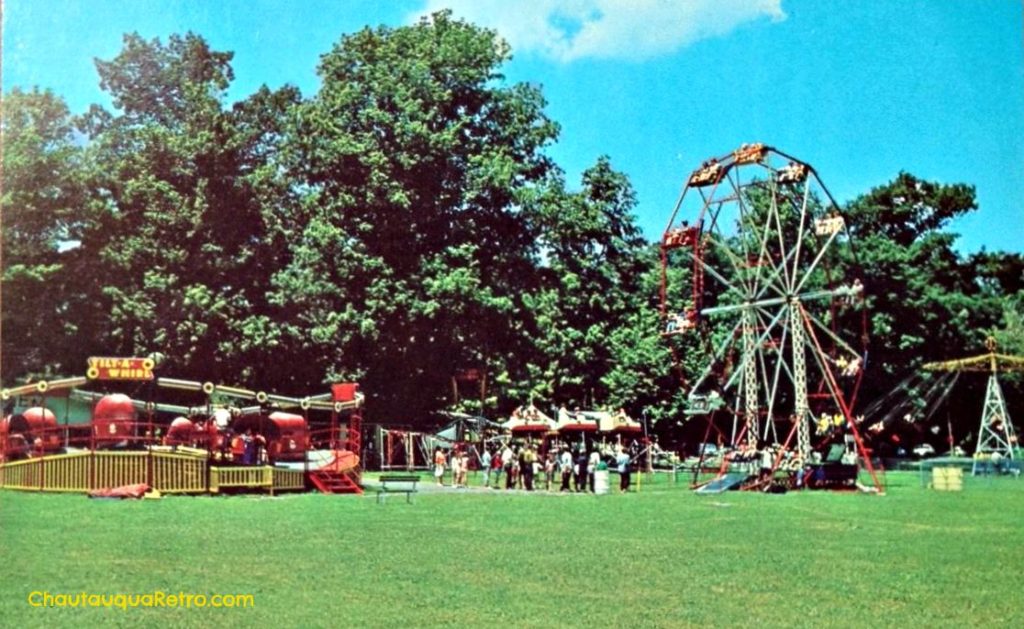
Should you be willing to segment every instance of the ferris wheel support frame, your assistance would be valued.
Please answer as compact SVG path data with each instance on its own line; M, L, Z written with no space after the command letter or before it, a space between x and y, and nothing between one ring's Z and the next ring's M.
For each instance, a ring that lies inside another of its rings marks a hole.
M777 419L792 422L787 443L796 438L793 454L808 463L811 455L811 429L819 412L854 434L848 445L864 460L878 491L882 490L850 409L862 379L868 341L866 312L843 314L848 306L863 310L863 288L856 274L852 285L844 285L834 270L856 268L856 255L847 225L834 198L812 166L770 146L754 144L706 161L687 178L661 242L661 315L667 323L663 336L674 336L697 329L709 333L711 319L732 320L714 333L726 335L719 341L703 337L711 359L690 390L695 410L707 407L707 390L735 393L733 440L756 448L760 441L768 442ZM692 268L690 291L668 295L670 251L677 248ZM698 215L694 225L680 219L683 208ZM844 384L840 386L831 364L842 370ZM853 348L859 324L861 351ZM676 346L670 346L678 368L680 361ZM820 328L826 345L819 343L815 328ZM716 286L709 294L705 290L705 279ZM790 161L784 167L778 158Z

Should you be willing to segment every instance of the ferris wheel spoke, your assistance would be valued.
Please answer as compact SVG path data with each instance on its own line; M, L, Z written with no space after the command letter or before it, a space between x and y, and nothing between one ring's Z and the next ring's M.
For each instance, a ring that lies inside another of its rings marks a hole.
M773 184L771 188L772 192L769 207L769 222L773 217L775 221L775 229L778 242L780 259L780 266L783 272L783 278L785 287L791 291L793 282L789 275L786 261L790 257L787 253L783 237L783 233L779 211L777 195L777 184Z
M787 295L786 287L777 282L783 277L783 272L789 259L788 257L779 263L773 266L773 271L766 279L765 283L755 292L754 299L758 299L763 298L766 293L770 290L774 292L777 296L783 297Z
M763 345L759 352L761 372L767 405L766 412L766 420L763 429L762 439L767 442L769 431L774 431L774 417L779 371L778 365L782 362L781 348L784 347L784 339L786 335L786 330L784 326L779 343L769 343L770 353ZM774 354L776 367L773 380L769 380L770 371L765 358L766 354ZM759 322L764 326L764 321L760 311L756 313Z
M805 235L805 231L807 215L807 207L810 190L810 177L804 180L804 187L803 200L800 206L800 220L796 238L795 249L796 252L793 259L793 269L792 276L795 280L799 272L800 254Z
M710 244L714 245L716 251L724 252L732 266L733 274L742 282L746 279L742 270L742 263L738 260L730 247L726 246L727 239L723 232L719 219L721 213L723 202L719 201L716 208L712 208L711 201L702 190L699 191L705 209L709 212L711 219L705 231L704 236ZM723 280L720 274L715 276L742 297L750 296L750 291L739 291L736 287ZM698 261L704 269L715 274L704 258ZM690 257L694 257L692 251Z
M709 233L713 232L717 229L718 223L718 218L722 209L722 203L718 202L716 208L712 208L712 199L708 197L702 189L698 189L698 190L704 210L710 214L711 218L706 229Z
M734 169L728 173L727 178L734 191L739 211L739 216L740 232L738 238L743 251L743 257L749 267L751 257L746 238L742 235L747 231L747 225L750 218L750 214L744 200L739 179L738 170ZM751 282L751 287L753 290L757 283ZM735 173L735 179L732 177Z
M761 347L769 336L774 328L783 317L784 314L787 310L783 307L774 317L761 334L755 339L755 347ZM730 378L726 386L727 389L733 384L737 376L747 364L747 357L744 357L739 365ZM742 327L741 323L737 328Z
M749 294L742 290L733 283L728 280L716 269L707 263L707 261L703 256L699 257L691 250L688 255L701 266L703 270L712 276L728 289L733 291L740 296L746 296ZM709 237L709 241L716 245L716 247L728 252L728 248L723 246L718 246L714 239Z
M780 312L774 315L769 311L763 309L759 310L764 317L773 317L777 319L783 332L783 343L780 344L779 357L779 361L791 384L795 382L793 374L785 360L783 349L785 346L785 337L790 337L794 336L789 332L790 324L788 313L791 306L789 306L780 310Z
M831 340L848 353L855 357L859 356L859 353L837 335L816 316L805 309L804 312L816 327L826 334Z
M768 368L766 359L766 355L769 351L765 344L761 344L757 347L758 365L759 369L757 374L761 377L758 383L759 390L763 390L767 404L766 413L766 420L765 424L770 424L773 416L774 408L774 398L772 394L768 377Z
M743 248L743 260L739 257L733 247L729 246L729 238L716 214L712 226L706 231L705 236L710 244L715 245L715 250L723 254L728 260L731 266L731 272L748 291L743 294L748 296L752 294L749 273L745 270L749 259L746 253L746 246L742 234L742 223L740 227L741 233L737 238Z
M796 250L791 250L787 253L782 237L782 232L776 197L778 187L774 184L768 188L771 194L770 209L765 221L765 225L762 237L762 252L759 257L759 263L758 272L755 279L755 298L760 298L770 289L775 291L779 296L786 295L791 289L795 278L791 281L789 271L789 264L793 257ZM770 266L773 270L767 277L763 286L759 286L760 276L760 270L763 263L772 262L771 257L767 253L773 217L780 252L778 261L766 266ZM782 281L781 285L776 282Z
M716 362L723 358L726 352L734 339L737 332L741 327L741 323L737 322L727 336L723 340L712 355L712 359L697 380L693 388L695 390L699 390L701 386L707 378L711 376Z
M780 338L776 350L776 361L768 402L768 418L774 417L775 402L777 398L779 381L780 381L781 370L784 363L783 348L785 348L789 330L787 326L788 318L784 318ZM766 424L772 425L774 431L774 422L768 421ZM767 441L767 425L765 431L765 438Z
M825 363L823 354L818 350L813 342L813 331L804 336L804 344L806 349L809 350L818 368L819 373L824 380L828 388L830 394L839 407L840 412L842 409L842 405L837 403L842 399L841 393L836 388L836 382L835 378Z
M763 294L760 283L762 274L762 262L768 259L768 244L770 232L771 221L766 218L763 228L761 231L758 258L758 264L755 273L753 285L754 292L759 296ZM766 285L774 281L778 275L778 269L776 268L776 275L766 281ZM779 290L780 295L784 293L784 290Z
M723 306L719 306L703 309L700 314L707 315L716 315L773 306L783 305L788 301L786 297L777 297L750 302L746 302L738 304L731 304Z
M812 275L835 239L839 232L840 231L834 231L823 244L820 250L804 274L804 276L794 290L793 293L799 293Z
M856 291L848 287L840 287L833 289L825 289L804 293L796 296L797 300L803 303L825 300L837 297L843 297L852 296L858 294Z
M739 209L739 234L738 239L743 251L744 264L746 268L754 267L754 278L748 278L752 295L758 292L758 279L761 273L761 264L766 251L763 241L758 243L758 254L756 262L751 254L751 249L747 239L742 236L746 233L753 232L757 236L757 230L753 228L755 215L743 198L743 186L739 178L739 171L734 169L729 174L729 179L736 201L736 205ZM735 178L732 177L735 172Z

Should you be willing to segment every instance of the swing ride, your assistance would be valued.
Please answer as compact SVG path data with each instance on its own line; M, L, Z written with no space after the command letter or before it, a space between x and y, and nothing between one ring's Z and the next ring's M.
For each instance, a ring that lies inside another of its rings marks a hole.
M963 372L983 372L989 374L972 469L972 474L976 475L991 465L998 467L1002 460L1013 461L1015 457L1015 451L1019 445L998 378L1000 372L1024 372L1024 357L1020 357L996 353L996 340L990 336L986 341L987 354L954 360L929 363L922 366L925 371L944 372L957 375Z
M836 202L811 165L765 144L745 144L735 151L706 161L688 176L661 240L661 328L680 373L691 355L701 355L704 368L694 384L685 383L692 414L732 414L732 444L754 452L780 445L771 471L777 470L786 451L790 468L799 469L813 460L812 451L839 440L851 454L865 462L876 489L881 489L852 415L867 354L867 315L851 235Z

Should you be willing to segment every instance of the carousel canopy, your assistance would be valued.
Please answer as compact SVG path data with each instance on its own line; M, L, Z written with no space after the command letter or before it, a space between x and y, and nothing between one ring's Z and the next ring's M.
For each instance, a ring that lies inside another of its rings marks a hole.
M608 432L631 433L636 433L643 432L643 428L640 422L635 421L623 412L613 414L609 414L609 428L606 429L602 424L602 430Z
M518 409L509 420L500 425L502 428L513 433L545 433L557 429L557 425L555 421L543 413L533 405Z
M566 411L564 408L559 411L557 426L559 431L568 433L573 432L597 432L601 418L600 415L607 415L607 413L597 412L588 412L578 411L574 413Z
M642 425L621 411L614 413L604 411L579 411L575 413L568 413L567 426L584 424L594 426L596 428L583 428L583 430L597 430L610 433L623 432L643 432ZM561 415L559 425L563 425Z

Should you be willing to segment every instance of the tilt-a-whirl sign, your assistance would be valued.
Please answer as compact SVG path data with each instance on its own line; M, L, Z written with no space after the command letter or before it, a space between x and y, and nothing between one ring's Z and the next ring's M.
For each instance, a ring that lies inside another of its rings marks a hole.
M88 368L85 376L91 380L116 380L149 381L154 380L155 361L150 358L91 357L88 360Z

